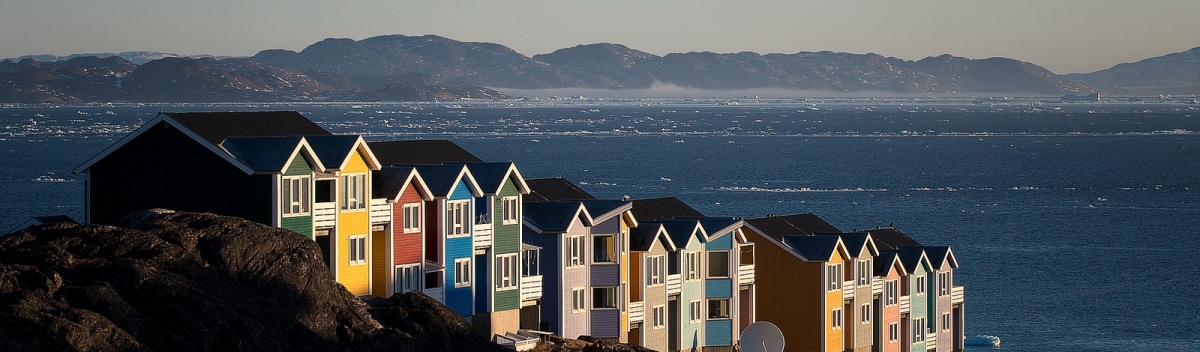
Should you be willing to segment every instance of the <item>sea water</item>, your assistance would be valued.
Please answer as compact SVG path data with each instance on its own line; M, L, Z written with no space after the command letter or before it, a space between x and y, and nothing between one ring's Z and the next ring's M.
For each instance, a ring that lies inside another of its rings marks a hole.
M1197 105L1164 103L1065 104L1043 101L959 102L903 100L744 101L739 105L695 100L578 101L527 101L463 104L318 104L9 106L0 107L0 148L6 168L0 175L0 230L11 228L31 216L61 214L82 217L82 177L70 170L164 111L297 110L333 132L362 134L368 139L450 139L488 161L514 161L527 178L562 176L600 198L675 196L708 215L750 217L811 211L845 232L892 225L927 245L950 245L960 262L955 284L965 286L966 335L998 335L1005 350L1200 351L1200 113Z

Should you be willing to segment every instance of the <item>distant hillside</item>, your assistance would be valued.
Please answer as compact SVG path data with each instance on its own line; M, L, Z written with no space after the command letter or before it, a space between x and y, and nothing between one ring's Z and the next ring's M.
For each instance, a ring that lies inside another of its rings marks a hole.
M1200 46L1187 51L1147 59L1132 63L1124 63L1105 70L1084 74L1070 74L1065 77L1076 82L1093 87L1104 93L1114 95L1192 94L1200 94Z
M150 61L166 58L182 57L223 59L230 57L225 56L199 55L189 56L171 53L144 51L130 51L132 52L109 53L95 53L75 54L63 56L55 55L28 55L19 57L12 61L19 61L25 59L30 59L43 62L49 62L64 61L80 57L91 57L106 58L115 56L123 58L135 64L140 65Z

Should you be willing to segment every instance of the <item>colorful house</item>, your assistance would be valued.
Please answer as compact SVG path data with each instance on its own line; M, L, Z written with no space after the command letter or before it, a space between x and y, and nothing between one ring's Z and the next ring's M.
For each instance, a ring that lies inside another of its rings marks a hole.
M705 255L704 249L708 236L698 220L693 219L655 220L663 226L677 248L668 257L667 294L668 334L668 350L674 351L685 350L695 350L701 348L705 339L704 334L705 281L704 277Z
M372 296L372 266L371 245L373 237L382 239L387 236L383 230L373 231L370 219L370 201L372 197L371 171L380 170L380 165L361 136L353 135L306 136L306 139L326 169L315 177L318 194L325 191L334 196L333 202L317 202L335 205L335 223L332 228L317 234L318 238L322 235L327 235L331 270L336 280L357 296Z
M523 196L529 193L529 187L514 164L510 162L480 162L465 164L481 187L482 197L476 198L475 222L473 233L473 242L476 266L475 305L476 312L472 325L491 336L517 332L520 327L520 310L523 306L536 305L536 299L530 295L522 295L522 283L540 286L540 282L531 282L532 278L525 279L522 275L522 210Z
M708 238L705 244L705 267L704 338L703 349L709 351L731 351L743 329L755 320L754 313L754 277L755 271L753 245L747 241L741 229L745 225L743 220L729 218L700 218L699 223L707 230Z
M628 311L629 301L629 231L638 225L631 212L632 204L627 201L595 200L580 201L592 216L586 240L590 246L587 259L589 271L589 287L591 298L591 304L589 316L589 335L595 338L613 339L622 342L627 342L629 327Z
M878 279L881 289L876 299L876 317L873 322L876 350L880 352L893 352L908 351L902 348L903 332L900 311L901 293L901 280L907 273L896 252L885 251L875 258L874 274Z
M905 250L921 250L929 261L928 277L924 279L927 314L924 321L928 325L926 336L928 343L928 349L935 349L945 351L961 351L964 347L964 291L962 286L954 286L954 272L959 266L950 246L925 246L895 228L887 227L868 230L882 249Z
M642 222L639 226L631 230L630 240L631 246L630 316L631 327L627 339L629 343L660 351L668 351L668 325L666 284L667 270L667 259L676 248L662 223Z
M876 317L877 306L874 299L874 286L875 280L873 259L880 253L869 233L857 232L855 233L816 233L815 236L835 236L840 238L845 245L849 255L844 270L843 298L845 321L843 333L845 338L845 351L870 352L875 342L872 322Z
M475 199L484 195L465 165L393 165L393 167L414 167L428 185L433 200L425 202L425 235L424 292L464 317L472 317L475 312L475 287L476 281L473 231Z
M385 167L372 174L374 196L384 199L383 208L390 212L384 231L391 235L373 238L373 290L376 294L384 296L421 290L424 284L422 266L424 262L425 203L434 200L430 190L414 167Z
M524 204L523 241L540 248L542 284L542 304L540 330L552 332L560 336L573 338L584 335L590 335L589 283L591 270L588 265L588 228L594 220L582 202L562 201L558 202L528 202Z

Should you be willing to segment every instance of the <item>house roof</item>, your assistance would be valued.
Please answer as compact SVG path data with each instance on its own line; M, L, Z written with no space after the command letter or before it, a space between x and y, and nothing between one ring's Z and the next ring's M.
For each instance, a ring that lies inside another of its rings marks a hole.
M892 268L898 266L903 270L902 264L896 253L892 251L881 251L874 261L874 276L879 276L886 277ZM900 273L904 275L904 272Z
M380 169L381 165L360 135L326 135L324 136L306 136L305 138L325 167L326 171L331 170L344 170L354 153L361 153L366 163L370 169L375 170Z
M873 256L878 255L879 251L876 247L869 233L862 232L842 233L829 233L817 232L813 236L837 236L841 238L849 254L853 257L863 256L865 251L867 255Z
M814 233L838 233L842 232L812 213L803 213L783 216L770 216L745 220L747 224L751 226L763 234L771 237L777 240L782 240L782 236L795 235L805 235L810 236Z
M840 248L844 248L840 236L819 236L797 235L789 235L783 237L782 242L804 258L808 260L828 261L833 258L834 253Z
M453 163L482 162L483 160L464 149L460 146L448 140L406 140L404 141L387 141L369 142L368 144L379 160L386 165L401 163L402 164L430 164Z
M526 199L534 201L575 200L596 199L596 198L564 178L560 177L550 178L527 179L526 182L530 189L530 193Z
M701 218L705 215L685 203L676 197L662 197L658 198L650 198L633 200L633 212L636 218L640 221L679 218Z
M398 201L407 187L412 184L416 184L416 190L423 200L433 200L433 195L415 167L384 167L379 170L373 171L372 182L373 183L372 194L377 197L386 198L392 201Z
M449 197L460 180L465 182L470 192L473 196L478 197L483 195L478 186L478 185L465 165L458 164L458 165L426 164L416 165L396 164L391 167L414 167L424 180L434 198L444 198Z
M896 249L902 246L920 246L921 244L905 234L892 227L885 227L868 230L866 231L871 234L877 245L881 249Z
M906 273L915 273L917 269L923 262L929 265L929 260L924 250L913 248L907 249L898 249L888 250L888 252L892 252L896 254L904 267Z
M744 221L736 218L699 218L700 225L704 227L709 236L710 241L720 237L727 233L731 233L744 225ZM745 242L744 238L739 237L734 240L736 242Z
M568 232L575 219L579 216L584 216L584 221L585 225L590 225L591 221L591 216L581 202L562 201L560 202L528 202L524 203L523 216L526 225L531 227L539 233L564 233Z
M300 136L272 136L268 137L227 137L219 146L237 161L245 165L257 173L281 173L297 155L304 156L316 170L324 170L324 166L304 138Z
M630 237L631 249L635 251L648 251L652 248L654 241L662 241L664 248L668 251L674 251L677 249L661 223L653 222L645 223L631 230Z
M900 246L899 249L920 249L924 250L930 262L932 268L936 270L943 270L942 265L945 264L950 265L951 268L958 268L958 264L956 259L949 246Z
M215 145L219 144L226 138L236 136L286 136L309 135L328 135L332 134L296 111L252 111L234 112L180 112L162 113L210 143Z
M619 215L623 212L630 210L632 206L629 201L611 200L583 200L580 201L588 210L590 214L593 214L594 220L596 223L602 222Z
M516 187L521 194L530 194L530 189L514 163L510 162L474 162L465 164L470 170L472 175L479 184L482 190L485 194L494 195L498 194L507 180L513 180Z
M672 242L680 249L688 246L692 238L696 238L702 243L707 242L707 235L697 219L684 220L680 220L656 220L655 222L662 224Z

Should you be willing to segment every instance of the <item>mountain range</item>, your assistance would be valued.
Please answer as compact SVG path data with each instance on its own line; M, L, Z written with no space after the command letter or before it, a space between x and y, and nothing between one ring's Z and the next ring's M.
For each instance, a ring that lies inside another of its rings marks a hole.
M504 89L578 88L624 90L649 88L656 83L711 90L783 89L834 95L841 93L892 95L898 94L1047 95L1099 92L1108 95L1200 94L1200 49L1118 65L1110 69L1086 74L1057 75L1035 64L1007 58L973 59L944 55L913 61L873 54L858 54L823 51L781 54L690 52L660 56L616 44L605 43L575 46L529 57L500 44L458 41L433 35L419 36L387 35L358 40L332 38L319 41L298 52L278 49L264 50L251 57L181 57L170 53L142 52L27 57L0 61L0 102L47 103L74 103L119 101L164 102L321 101L412 101L509 98Z

